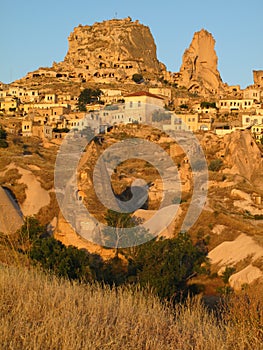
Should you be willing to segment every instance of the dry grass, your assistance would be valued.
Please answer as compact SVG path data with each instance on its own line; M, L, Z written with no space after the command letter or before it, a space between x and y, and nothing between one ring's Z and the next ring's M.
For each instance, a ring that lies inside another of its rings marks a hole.
M225 311L225 322L217 321L213 315L208 313L198 299L188 301L185 306L181 305L174 308L164 305L148 291L142 291L137 288L125 287L114 289L97 285L81 285L59 280L55 277L47 276L36 270L28 270L24 268L6 267L0 265L0 312L2 316L0 323L0 349L46 349L50 350L67 349L113 349L134 349L157 350L180 349L185 350L192 349L213 350L227 349L231 350L252 349L262 349L260 342L262 335L262 308L260 317L254 320L258 312L254 305L262 306L257 298L249 312L244 313L240 310L248 310L250 304L246 303L243 309L237 309L235 305L242 306L241 297L237 300L233 299L230 304L230 309Z

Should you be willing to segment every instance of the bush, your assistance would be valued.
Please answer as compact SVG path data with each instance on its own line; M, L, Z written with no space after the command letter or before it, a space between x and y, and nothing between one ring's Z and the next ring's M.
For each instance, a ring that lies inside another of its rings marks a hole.
M204 101L200 103L200 107L203 108L208 108L206 109L211 108L216 108L216 102L206 102Z
M7 134L5 130L1 128L0 129L0 139L4 139L5 140L7 136Z
M184 104L180 104L182 105L178 106L182 109L188 109L188 105Z
M91 274L89 266L89 258L86 252L78 249L72 246L67 247L63 244L52 237L37 239L34 243L30 251L30 258L40 263L41 267L54 273L60 277L64 277L70 279L84 280L87 281L91 278Z
M207 250L203 244L194 245L187 233L180 233L178 237L173 239L166 239L157 241L153 240L138 247L135 259L135 264L138 270L138 282L143 286L149 285L159 297L166 298L181 299L183 293L186 295L188 290L186 282L200 270L200 265L206 261Z
M2 139L0 139L0 148L7 148L8 146L8 144L6 140Z
M7 148L8 146L8 144L6 140L7 136L7 134L5 130L1 128L0 129L0 148Z
M211 161L208 168L211 171L219 171L223 164L223 161L220 159L215 159Z
M99 99L102 93L102 91L98 89L93 90L95 89L85 88L80 94L78 100L78 107L79 111L86 111L86 105L89 104L96 102L97 104L99 101Z
M143 78L142 74L136 73L134 75L133 73L132 79L135 83L139 83L143 82Z

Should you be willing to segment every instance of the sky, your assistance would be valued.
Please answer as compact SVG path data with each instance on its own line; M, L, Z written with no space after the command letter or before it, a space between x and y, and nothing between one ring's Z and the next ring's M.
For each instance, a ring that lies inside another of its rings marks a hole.
M240 85L242 89L253 83L253 70L263 70L263 22L262 18L263 0L251 0L247 2L232 0L211 1L205 0L184 0L180 1L174 0L129 0L104 0L48 0L42 1L22 0L0 0L0 82L9 83L24 76L40 67L50 67L55 62L63 61L68 49L68 36L78 24L88 25L110 19L130 17L149 27L156 43L158 60L165 64L169 71L178 72L181 66L183 53L189 46L195 33L203 28L209 31L213 36L216 42L215 48L218 58L218 68L223 81L231 85Z

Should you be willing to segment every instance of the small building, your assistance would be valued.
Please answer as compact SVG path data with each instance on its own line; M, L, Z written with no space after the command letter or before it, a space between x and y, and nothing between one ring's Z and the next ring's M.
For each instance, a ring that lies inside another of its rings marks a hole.
M122 91L121 90L113 89L101 89L101 90L103 94L101 97L101 98L106 104L111 103L117 103L121 100L123 99Z
M259 89L252 88L248 88L243 91L243 99L252 99L256 102L260 102L261 100L261 90Z
M32 136L32 130L33 124L32 120L23 120L22 123L22 136Z
M155 88L149 88L149 93L151 93L159 96L164 98L165 99L171 100L172 96L171 88L157 87L153 87Z
M55 94L51 94L51 93L49 94L45 94L44 99L45 102L48 103L53 103L51 104L57 103L57 95Z
M251 115L247 114L244 114L241 116L242 120L242 127L247 128L252 126L255 125L259 124L263 124L263 115L254 115L256 114Z
M171 113L171 123L169 124L164 124L163 126L163 130L186 131L196 132L197 131L207 131L211 129L211 120L208 118L202 118L197 114L177 114L173 113L172 115Z
M151 125L152 119L152 114L154 111L163 109L165 105L165 100L161 97L151 93L142 91L141 92L137 92L129 94L124 97L125 103L125 123L135 122L144 123L150 123Z
M1 99L0 100L0 110L1 110L8 114L12 113L16 111L17 111L18 107L18 101L15 97L7 96Z
M217 104L217 106L221 112L224 111L230 111L228 112L234 111L250 109L253 107L254 107L254 100L252 99L221 99Z
M251 129L251 132L252 134L255 138L257 142L261 142L261 140L263 137L263 123L261 124L253 125Z
M53 138L53 134L52 131L53 130L52 126L47 125L43 125L43 137L47 139L51 139Z

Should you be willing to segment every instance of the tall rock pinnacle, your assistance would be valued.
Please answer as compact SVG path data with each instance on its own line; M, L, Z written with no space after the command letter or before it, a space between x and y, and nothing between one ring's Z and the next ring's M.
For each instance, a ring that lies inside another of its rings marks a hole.
M219 92L223 85L217 66L218 60L214 47L215 45L215 41L211 33L203 29L200 31L195 33L191 43L188 49L184 53L180 70L180 85L185 86L190 91L214 93L215 94Z

